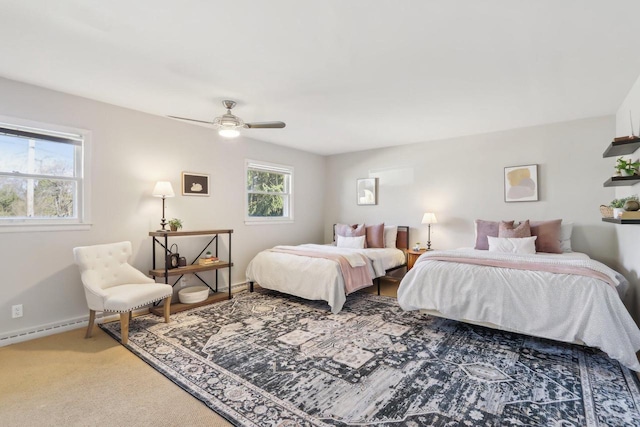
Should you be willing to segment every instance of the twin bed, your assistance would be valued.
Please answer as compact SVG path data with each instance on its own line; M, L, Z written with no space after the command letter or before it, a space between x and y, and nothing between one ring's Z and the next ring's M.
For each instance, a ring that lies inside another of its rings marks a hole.
M320 300L327 301L333 313L341 311L348 294L360 289L377 284L379 294L380 278L392 271L406 266L405 251L408 247L409 237L409 227L398 225L395 232L387 227L384 248L342 248L330 245L318 245L280 246L260 252L248 265L246 273L251 292L255 281L263 288L274 290L311 300ZM346 285L343 270L347 266L341 265L334 259L337 257L346 258L352 267L366 269L368 272L351 286Z
M640 365L636 353L640 348L640 331L621 301L628 285L624 277L613 270L581 253L571 252L570 245L557 253L508 253L474 249L431 251L423 254L403 279L398 290L398 304L405 310L420 310L428 314L503 330L566 342L580 343L599 348L628 368L640 372ZM305 252L321 251L356 254L364 260L372 278L381 278L388 270L406 267L404 250L408 247L408 227L399 227L396 248L362 249L345 249L324 245L302 245L298 247L279 247L259 253L248 266L247 274L252 290L254 281L262 287L313 300L326 300L334 313L340 312L348 294L373 283L359 283L356 287L346 288L340 265L330 258L306 256Z

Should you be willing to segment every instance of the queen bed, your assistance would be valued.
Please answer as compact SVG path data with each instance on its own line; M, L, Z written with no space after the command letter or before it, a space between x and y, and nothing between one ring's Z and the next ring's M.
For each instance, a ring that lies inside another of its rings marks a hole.
M640 365L636 353L640 348L640 331L623 304L621 299L629 283L622 275L582 253L572 252L550 253L510 253L473 249L446 250L423 253L403 279L398 290L398 303L405 310L421 310L425 313L489 327L545 338L597 347L630 369L640 372Z
M333 314L340 312L346 300L347 295L359 289L377 284L379 294L381 277L406 266L405 251L408 247L409 237L409 226L384 226L384 243L374 248L341 247L334 245L321 245L309 244L294 246L279 246L259 252L247 266L246 274L251 292L255 282L263 288L274 290L311 300L322 300L328 303ZM348 270L358 270L349 275Z

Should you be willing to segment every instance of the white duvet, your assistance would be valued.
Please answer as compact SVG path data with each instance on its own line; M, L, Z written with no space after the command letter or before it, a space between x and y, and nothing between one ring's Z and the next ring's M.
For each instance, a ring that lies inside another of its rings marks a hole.
M484 257L493 256L487 251L433 251L416 263L403 279L398 291L398 301L403 310L436 310L444 316L453 319L492 324L502 328L536 336L567 342L581 341L590 346L599 348L628 368L640 372L640 364L635 354L640 348L640 331L622 303L619 293L626 289L627 283L622 276L600 263L589 259L588 255L573 253L552 255L548 254L516 255L522 259L529 257L534 261L570 263L572 259L579 264L597 265L598 269L614 279L615 289L609 284L599 279L571 274L561 274L539 271L529 271L432 260L428 258L439 255L474 256Z
M329 259L308 257L266 250L256 255L249 264L246 271L247 280L258 283L261 287L278 291L311 300L322 300L327 301L333 313L338 313L342 308L346 299L344 281L337 263ZM371 277L382 277L387 269L406 263L403 251L394 248L356 249L338 248L334 246L326 245L305 244L295 247L304 250L337 253L345 256L353 267L363 258L359 256L354 258L353 254L362 254L367 258ZM280 246L286 249L293 248L286 246Z

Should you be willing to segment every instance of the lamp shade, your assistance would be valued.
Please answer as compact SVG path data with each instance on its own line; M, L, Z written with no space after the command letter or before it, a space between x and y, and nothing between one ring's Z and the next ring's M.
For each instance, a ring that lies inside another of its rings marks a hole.
M435 214L433 213L427 212L429 213L424 213L422 220L422 224L433 224L437 223L437 220Z
M175 195L171 183L167 181L158 181L155 186L152 195L155 197L174 197Z

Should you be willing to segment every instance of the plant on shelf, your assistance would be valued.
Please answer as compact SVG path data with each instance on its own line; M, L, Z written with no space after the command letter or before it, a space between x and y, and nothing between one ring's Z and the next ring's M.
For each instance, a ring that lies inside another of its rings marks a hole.
M182 221L181 220L176 218L172 218L168 223L170 227L170 230L175 232L183 227Z
M624 159L624 157L619 157L616 161L615 168L621 176L632 176L638 173L638 170L640 166L640 161L636 160L635 162L630 159Z
M633 195L625 198L615 199L614 199L610 202L609 206L613 208L623 208L626 202L629 201L638 201L638 197L637 195Z

